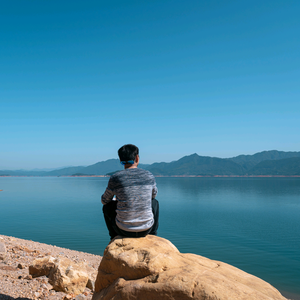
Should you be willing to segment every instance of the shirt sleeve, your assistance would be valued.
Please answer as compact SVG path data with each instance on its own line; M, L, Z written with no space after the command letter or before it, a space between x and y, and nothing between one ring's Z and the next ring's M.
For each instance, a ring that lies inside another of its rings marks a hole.
M156 186L156 183L155 183L152 190L152 199L156 199L155 198L158 192L158 190Z
M111 179L110 179L108 183L108 185L104 193L101 197L101 201L103 205L108 204L111 200L112 202L112 200L114 196L113 187L113 183Z

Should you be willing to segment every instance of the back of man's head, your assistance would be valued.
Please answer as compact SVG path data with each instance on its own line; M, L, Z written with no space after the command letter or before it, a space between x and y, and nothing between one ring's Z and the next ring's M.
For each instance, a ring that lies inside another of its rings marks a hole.
M127 144L123 146L118 150L118 155L120 159L120 161L128 161L132 160L135 161L136 157L139 153L139 148L134 145L131 144Z

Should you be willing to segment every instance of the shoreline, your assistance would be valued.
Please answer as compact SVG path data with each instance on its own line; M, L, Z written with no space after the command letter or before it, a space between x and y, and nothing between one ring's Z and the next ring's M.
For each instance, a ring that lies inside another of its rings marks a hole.
M86 263L97 273L100 262L102 258L101 256L56 246L23 239L0 234L0 251L3 250L3 245L5 245L4 261L0 259L0 280L1 284L0 289L0 300L34 300L38 299L57 300L63 300L67 295L70 300L74 298L72 296L62 292L56 292L48 282L48 278L45 276L33 278L29 273L29 267L35 259L47 256L60 257L68 258L75 263ZM92 297L92 291L86 288L83 294L80 294L80 300L90 300Z
M0 280L1 284L0 289L0 300L16 300L20 298L23 300L43 299L56 300L63 300L67 294L53 291L51 285L47 283L47 279L45 276L36 278L30 278L28 268L34 259L50 255L55 257L60 256L70 259L76 263L85 262L97 272L102 258L100 255L96 255L85 252L78 251L34 241L4 235L0 234L0 242L6 246L7 256L5 260L0 260ZM290 300L300 300L300 294L296 294L288 291L279 290L283 296ZM85 294L81 294L80 300L90 300L92 297L92 292L86 288Z
M154 177L170 178L174 177L175 178L228 178L300 178L300 175L154 175ZM60 175L50 176L44 175L46 176L40 175L0 175L0 178L15 177L29 177L50 178L57 178L55 177L72 178L91 177L108 178L111 176L109 175Z

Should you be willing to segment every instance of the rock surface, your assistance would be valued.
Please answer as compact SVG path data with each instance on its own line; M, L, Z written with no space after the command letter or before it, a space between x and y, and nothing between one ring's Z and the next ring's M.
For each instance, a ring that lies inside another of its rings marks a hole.
M51 256L48 256L34 260L32 264L29 267L29 274L34 278L38 277L43 276L49 277L50 272L55 266L55 261L54 263L55 258Z
M204 300L286 300L276 289L266 282L256 277L225 263L211 260L204 257L192 254L181 254L171 242L159 237L149 235L143 238L115 238L107 247L99 267L95 287L95 293L92 300L133 300L137 299L150 300L188 300L193 299Z
M0 260L4 260L6 257L6 248L4 243L0 242Z
M45 256L47 257L40 258L33 261L32 265L29 266L29 274L33 276L33 277L46 276L49 278L49 282L53 287L54 291L61 291L67 293L71 293L77 295L83 293L87 285L90 289L92 286L92 282L95 280L96 274L95 270L83 262L79 263L75 263L69 259L61 256L55 258L51 256Z
M76 295L83 293L87 284L88 280L88 275L85 268L83 268L77 264L72 263L69 259L60 257L55 259L55 267L51 271L49 275L49 282L53 287L54 290L68 293L72 293Z

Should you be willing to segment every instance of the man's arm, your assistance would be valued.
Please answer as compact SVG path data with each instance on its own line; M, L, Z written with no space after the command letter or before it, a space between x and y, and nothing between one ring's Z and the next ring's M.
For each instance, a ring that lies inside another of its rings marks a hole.
M156 186L156 183L155 183L152 190L152 199L156 199L155 198L158 192L158 190Z
M107 204L112 201L112 200L114 196L113 188L113 184L111 180L111 178L108 183L108 185L104 193L101 197L101 201L103 205Z

